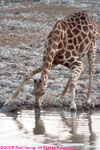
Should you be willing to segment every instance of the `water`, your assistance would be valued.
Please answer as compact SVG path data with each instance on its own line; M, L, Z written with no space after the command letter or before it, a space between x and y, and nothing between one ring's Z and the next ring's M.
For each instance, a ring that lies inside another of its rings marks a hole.
M7 113L9 114L0 113L0 146L23 146L24 150L24 146L33 147L42 146L46 145L47 146L53 146L58 147L56 146L67 147L71 147L73 146L75 150L99 150L100 148L100 117L99 113L94 113L91 115L87 113L83 113L79 114L61 111L48 111L34 112L34 110L24 110L18 113Z
M84 2L86 3L87 2L95 1L93 2L98 1L100 0L30 0L28 1L35 2L49 3L74 3L79 1ZM4 3L11 2L23 2L27 1L29 0L26 0L0 0L1 3L6 2Z

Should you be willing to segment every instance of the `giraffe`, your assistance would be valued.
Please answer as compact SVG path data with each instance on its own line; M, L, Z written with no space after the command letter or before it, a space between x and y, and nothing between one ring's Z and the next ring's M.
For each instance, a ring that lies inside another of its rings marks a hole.
M57 21L52 30L49 34L45 43L44 50L43 61L43 65L35 71L34 71L29 75L27 76L18 89L14 95L14 96L5 104L12 103L23 87L31 77L35 74L41 71L41 75L40 79L35 79L34 82L35 105L36 108L40 108L41 97L42 98L43 98L47 80L48 80L49 74L52 67L60 64L70 69L71 71L71 75L61 95L61 102L63 102L66 93L69 87L70 87L71 91L71 102L70 109L73 110L77 110L77 109L75 101L75 93L77 85L77 82L83 70L83 63L81 59L83 56L87 54L88 58L89 66L89 82L87 98L87 104L91 104L91 94L93 78L95 73L95 64L96 50L97 44L96 44L98 36L98 27L96 23L89 17L87 12L83 11L79 11L81 12L73 13L63 19Z

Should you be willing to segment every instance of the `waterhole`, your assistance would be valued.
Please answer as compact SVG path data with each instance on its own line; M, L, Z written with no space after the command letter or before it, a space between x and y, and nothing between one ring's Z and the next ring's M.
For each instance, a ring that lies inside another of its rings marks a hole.
M100 148L100 117L99 113L96 112L92 114L86 113L76 114L78 113L73 113L62 111L41 111L27 110L23 110L20 112L3 114L5 113L0 113L0 146L19 146L23 148L28 147L31 149L31 147L35 147L37 150L38 146L42 146L38 148L43 149L43 146L51 147L52 146L56 147L58 146L63 148L66 147L71 147L75 149L76 150L99 150Z

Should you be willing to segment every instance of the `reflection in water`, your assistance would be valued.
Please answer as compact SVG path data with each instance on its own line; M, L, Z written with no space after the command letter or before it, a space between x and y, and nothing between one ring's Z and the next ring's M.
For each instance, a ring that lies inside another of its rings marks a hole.
M45 134L45 127L42 120L40 118L41 113L40 110L35 109L35 128L33 130L34 134Z
M95 144L96 139L96 135L93 131L92 126L92 122L91 115L89 114L87 115L88 121L88 125L90 133L89 140L89 145L92 146ZM94 150L92 148L89 150Z
M37 144L42 144L55 145L55 146L59 145L70 144L71 146L75 146L75 148L79 148L80 146L80 149L92 150L97 149L92 147L96 147L96 142L98 138L98 131L94 132L93 123L94 121L91 114L87 113L80 114L61 111L56 112L56 111L50 112L52 111L40 111L42 112L35 110L36 111L30 110L23 111L18 113L7 113L5 117L1 112L0 117L1 121L0 123L0 127L3 131L0 131L1 137L5 137L1 139L3 140L1 141L8 139L7 135L9 135L10 125L8 128L9 123L7 125L7 122L13 121L14 123L11 128L13 133L15 134L11 135L12 139L16 136L17 140L8 142L8 144L15 142L15 144L22 140L23 138L23 143L27 143L29 145L25 145L28 146L33 143L33 141ZM7 126L3 123L6 122ZM100 126L100 121L99 124ZM14 127L14 132L13 130Z
M77 132L78 130L78 124L76 112L72 113L71 112L71 116L70 121L66 118L64 112L62 112L61 115L62 121L66 124L66 128L68 125L70 128L70 132L72 135L71 134L70 138L73 144L74 143L84 143L84 141L86 137L84 134L81 134ZM90 137L89 135L89 141L88 141L90 146L92 146L96 143L94 141L96 140L96 136L92 129L92 123L91 116L88 112L87 114L87 118L88 124L89 133ZM90 149L90 150L94 150L92 149L94 148ZM84 125L83 128L85 127Z

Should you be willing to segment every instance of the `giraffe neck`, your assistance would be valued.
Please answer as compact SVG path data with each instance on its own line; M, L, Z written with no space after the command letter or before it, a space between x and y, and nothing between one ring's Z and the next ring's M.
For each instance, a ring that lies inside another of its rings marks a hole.
M45 84L48 79L49 74L53 63L56 52L56 48L55 50L54 47L51 45L48 46L47 44L46 51L44 51L48 53L44 54L43 61L43 66L41 74L41 78L44 82Z
M45 84L47 82L50 71L50 70L52 66L53 58L52 59L51 55L47 55L45 59L46 59L43 64L43 66L41 74L41 78L44 82Z

